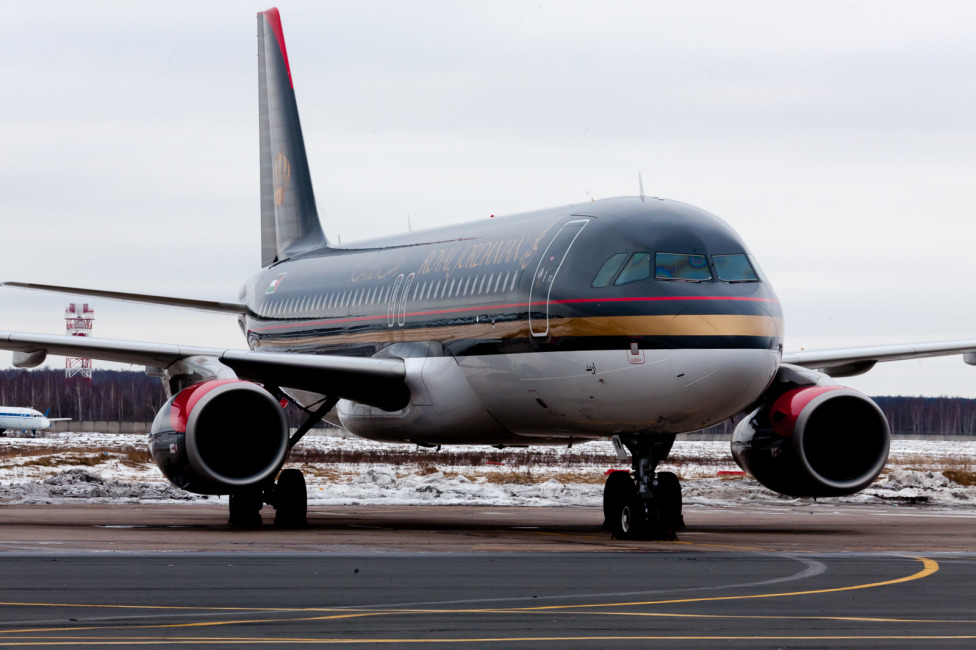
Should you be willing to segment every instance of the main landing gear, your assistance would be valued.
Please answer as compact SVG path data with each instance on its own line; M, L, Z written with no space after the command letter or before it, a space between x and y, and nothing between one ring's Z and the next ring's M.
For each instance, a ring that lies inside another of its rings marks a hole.
M265 487L252 487L230 494L230 526L244 528L256 528L262 525L260 511L265 503L273 506L276 511L274 526L280 529L295 529L307 527L307 490L305 480L301 470L291 468L281 470L276 483ZM314 410L300 406L309 416L290 438L288 444L289 451L301 440L304 435L336 405L338 398L326 397L314 406ZM285 399L285 395L278 386L264 386L279 399Z
M230 494L229 514L229 524L234 527L251 529L261 527L263 523L260 512L265 503L273 506L276 511L274 526L280 529L295 529L307 527L307 491L304 477L300 469L285 469L280 472L277 482L264 489L252 488Z
M614 440L619 449L625 446L633 458L633 473L621 471L611 473L607 479L604 492L604 506L605 524L617 539L660 539L673 540L677 530L684 527L680 486L677 476L671 472L656 472L657 465L666 458L674 442L674 436L651 436L645 435Z

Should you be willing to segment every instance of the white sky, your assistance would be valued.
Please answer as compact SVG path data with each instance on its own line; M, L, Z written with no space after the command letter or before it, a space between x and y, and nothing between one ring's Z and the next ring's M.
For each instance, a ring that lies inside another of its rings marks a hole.
M972 193L976 171L976 4L969 2L466 2L356 2L287 2L279 3L320 214L329 237L349 242L379 233L421 228L637 192L638 170L649 194L684 200L725 218L749 243L784 303L788 350L976 337ZM0 33L0 216L3 226L3 279L230 300L259 264L256 14L265 4L168 1L164 3L90 2L5 3ZM98 301L96 336L243 348L234 318ZM887 364L846 383L872 394L976 395L976 371L957 358ZM63 333L63 297L0 289L0 329Z

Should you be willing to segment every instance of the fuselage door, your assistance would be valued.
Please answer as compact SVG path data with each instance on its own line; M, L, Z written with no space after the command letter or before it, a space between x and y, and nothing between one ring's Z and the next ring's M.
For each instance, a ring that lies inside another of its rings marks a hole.
M533 336L548 336L549 324L548 320L549 312L549 303L552 285L561 266L570 248L589 220L581 219L566 223L550 242L543 255L536 270L530 290L529 299L529 318L530 330Z
M407 277L403 289L398 311L398 325L402 327L405 323L406 315L406 308L409 292L415 276L415 273L410 273Z
M396 321L397 299L399 290L404 280L404 274L401 273L396 277L392 291L388 300L388 326L393 327Z

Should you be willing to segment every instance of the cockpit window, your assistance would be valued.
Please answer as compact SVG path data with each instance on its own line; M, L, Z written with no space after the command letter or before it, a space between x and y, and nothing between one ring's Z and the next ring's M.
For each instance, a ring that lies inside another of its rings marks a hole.
M622 285L641 280L646 279L650 277L650 254L645 252L637 252L632 255L614 283L616 285Z
M606 260L595 277L591 286L595 288L604 287L608 286L612 279L619 269L628 255L627 253L617 253Z
M673 280L698 282L711 280L711 275L707 259L704 255L668 253L657 252L655 256L655 278L661 280Z
M759 277L745 254L731 254L729 255L713 255L712 258L716 274L719 280L730 282L759 282Z

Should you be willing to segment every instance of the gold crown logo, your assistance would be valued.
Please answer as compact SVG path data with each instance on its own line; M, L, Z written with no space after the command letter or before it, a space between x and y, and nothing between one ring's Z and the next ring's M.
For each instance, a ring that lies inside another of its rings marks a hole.
M274 163L273 168L274 203L276 206L284 204L286 189L290 176L290 164L283 151L279 151Z

